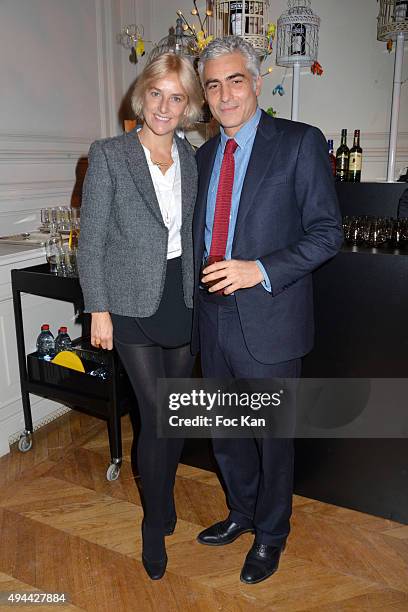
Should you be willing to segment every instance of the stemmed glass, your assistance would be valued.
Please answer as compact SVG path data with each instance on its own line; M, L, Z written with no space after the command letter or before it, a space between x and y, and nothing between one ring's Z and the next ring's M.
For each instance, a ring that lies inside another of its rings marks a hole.
M50 212L51 208L41 208L41 229L46 233L49 229L51 219Z

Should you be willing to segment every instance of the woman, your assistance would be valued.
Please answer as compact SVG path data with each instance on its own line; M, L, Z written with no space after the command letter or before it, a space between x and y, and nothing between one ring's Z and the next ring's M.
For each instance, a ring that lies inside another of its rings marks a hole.
M138 79L132 98L132 106L137 116L143 118L143 126L127 134L94 142L89 151L89 167L84 184L78 264L86 311L92 313L91 344L110 350L114 343L133 386L137 398L141 424L137 453L138 467L141 479L144 514L142 526L143 546L142 560L150 579L160 579L165 572L167 561L164 538L174 531L176 520L173 492L175 475L183 443L181 439L158 439L156 433L156 378L190 377L193 363L190 348L193 275L191 225L197 185L197 173L193 150L187 142L176 135L175 130L198 119L202 106L201 90L193 68L188 60L167 52L147 65Z

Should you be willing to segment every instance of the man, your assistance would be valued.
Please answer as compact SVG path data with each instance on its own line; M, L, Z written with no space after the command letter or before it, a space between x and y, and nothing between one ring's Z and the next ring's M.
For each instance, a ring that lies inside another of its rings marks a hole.
M247 378L297 378L300 373L300 358L312 349L313 335L312 287L311 271L337 253L342 241L341 221L324 136L315 128L304 124L272 118L258 108L257 99L261 89L259 61L252 47L238 36L215 40L204 50L199 63L199 70L207 101L213 115L221 125L221 134L205 143L198 151L199 189L193 225L196 275L193 352L200 350L204 377ZM245 532L255 532L255 539L241 572L241 580L249 584L262 581L275 572L289 532L293 483L293 441L289 439L213 439L213 448L225 483L230 514L227 519L210 527L198 535L198 542L209 545L226 545ZM212 263L200 271L203 263L209 256Z

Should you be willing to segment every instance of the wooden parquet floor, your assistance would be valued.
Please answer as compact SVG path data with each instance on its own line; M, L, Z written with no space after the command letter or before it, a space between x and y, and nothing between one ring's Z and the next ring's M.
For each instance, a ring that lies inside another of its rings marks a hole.
M185 465L179 465L176 486L178 524L174 535L166 539L169 562L165 577L156 583L148 580L141 563L140 525L142 510L130 463L131 427L127 417L122 419L124 461L119 480L110 483L104 478L110 454L104 422L72 411L35 433L33 450L23 455L14 447L10 455L0 459L0 591L66 592L71 600L64 606L23 605L21 610L83 610L99 612L147 612L152 611L237 612L256 611L291 612L408 611L408 526L308 499L295 496L291 534L278 572L265 582L248 587L239 581L240 568L253 537L248 533L227 547L216 548L201 546L194 540L201 529L226 516L227 510L223 493L217 477L212 473Z

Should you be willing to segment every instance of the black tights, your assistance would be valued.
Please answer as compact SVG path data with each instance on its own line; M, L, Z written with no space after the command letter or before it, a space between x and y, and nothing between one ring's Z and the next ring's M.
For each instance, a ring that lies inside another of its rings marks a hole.
M115 345L133 387L137 399L140 418L140 429L137 448L137 461L141 482L144 512L144 536L149 535L143 539L143 550L146 557L152 559L164 556L164 535L165 525L176 518L173 491L176 471L184 443L184 439L157 438L156 410L157 378L187 378L191 376L194 360L190 351L190 345L168 349L157 345L149 346L122 343L116 340Z

